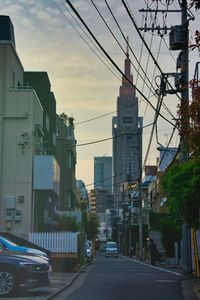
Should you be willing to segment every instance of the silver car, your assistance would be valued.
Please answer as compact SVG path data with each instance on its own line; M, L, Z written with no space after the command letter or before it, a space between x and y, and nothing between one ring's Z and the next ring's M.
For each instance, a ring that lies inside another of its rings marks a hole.
M116 242L112 241L108 242L107 242L105 246L105 257L118 257L118 246Z

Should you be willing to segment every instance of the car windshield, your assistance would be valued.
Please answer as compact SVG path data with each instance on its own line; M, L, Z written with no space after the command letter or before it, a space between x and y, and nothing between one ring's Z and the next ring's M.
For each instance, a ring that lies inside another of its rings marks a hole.
M117 245L113 243L114 244L108 244L107 243L106 248L116 248L117 246Z

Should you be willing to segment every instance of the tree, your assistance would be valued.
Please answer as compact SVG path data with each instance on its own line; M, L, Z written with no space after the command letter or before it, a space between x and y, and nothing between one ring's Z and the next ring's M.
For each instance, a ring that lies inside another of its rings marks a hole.
M185 222L189 225L198 229L199 225L199 219L200 197L200 192L199 188L200 184L200 160L196 159L192 159L186 162L177 162L171 166L162 180L162 183L168 199L167 203L176 224L181 224Z
M99 232L100 222L99 224L99 219L97 215L98 214L92 213L85 213L87 212L83 213L83 221L84 231L87 236L88 239L90 240L94 240Z
M193 7L194 6L196 10L200 9L200 0L190 0L190 7L189 8Z
M57 222L58 230L63 231L67 231L76 232L80 230L80 225L77 221L76 217L74 216L61 215L63 216L59 217L58 221Z

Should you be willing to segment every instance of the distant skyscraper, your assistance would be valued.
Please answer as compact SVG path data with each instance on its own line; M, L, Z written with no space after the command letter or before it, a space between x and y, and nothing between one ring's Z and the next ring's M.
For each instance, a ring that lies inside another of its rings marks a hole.
M94 188L97 189L102 189L106 191L111 194L112 192L112 157L109 157L104 156L100 157L94 157Z
M114 204L120 206L121 197L120 186L125 182L136 181L140 178L141 174L142 156L142 131L143 121L142 117L138 117L138 99L135 95L135 89L131 83L133 83L133 76L131 73L131 62L129 58L128 47L128 38L127 41L127 47L125 63L124 68L124 72L125 76L122 77L122 84L120 87L119 95L117 99L117 116L113 117L112 127L113 133L113 184L114 200Z

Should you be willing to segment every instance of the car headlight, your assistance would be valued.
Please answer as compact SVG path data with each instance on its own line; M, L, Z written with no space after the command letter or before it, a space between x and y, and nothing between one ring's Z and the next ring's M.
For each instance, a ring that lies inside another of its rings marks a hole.
M31 271L40 271L40 266L36 264L33 264L25 262L20 262L19 264L24 268Z

